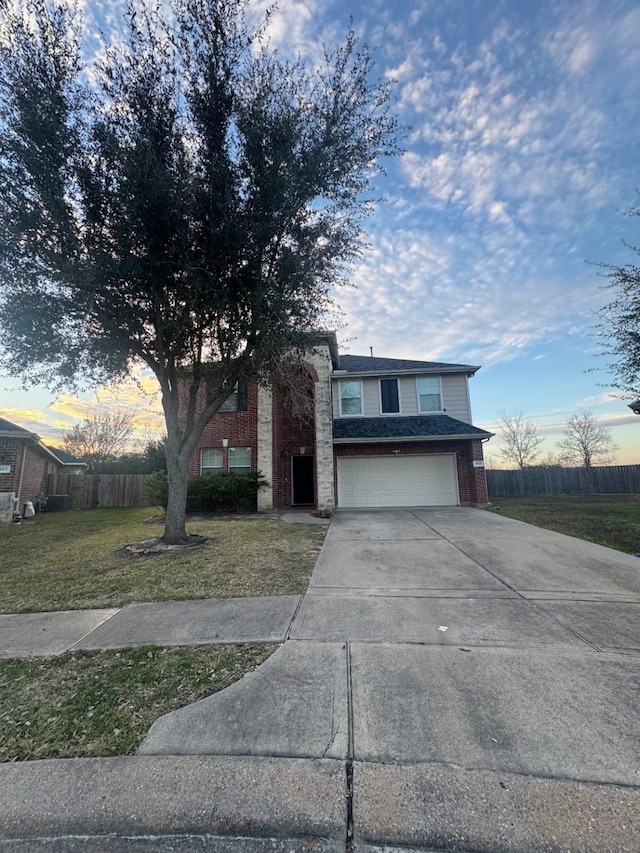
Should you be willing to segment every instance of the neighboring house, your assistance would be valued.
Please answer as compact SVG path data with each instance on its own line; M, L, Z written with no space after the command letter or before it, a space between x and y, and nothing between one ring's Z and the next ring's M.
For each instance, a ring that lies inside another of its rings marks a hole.
M13 513L13 506L21 509L25 501L36 503L41 496L46 494L47 478L51 473L81 473L87 468L86 464L57 448L49 447L42 442L37 435L0 417L0 521L10 521Z
M262 510L309 506L324 509L341 507L425 506L487 503L487 495L482 446L493 434L471 425L468 379L476 373L478 366L339 354L334 333L318 335L304 365L304 390L311 402L312 414L295 413L295 406L287 405L288 394L272 387L240 386L207 426L190 464L190 476L227 471L261 471L271 484L258 493L258 508Z

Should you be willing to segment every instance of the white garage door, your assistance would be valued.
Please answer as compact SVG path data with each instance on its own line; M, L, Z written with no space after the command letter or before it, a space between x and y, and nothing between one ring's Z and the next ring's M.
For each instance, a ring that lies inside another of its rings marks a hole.
M338 507L425 506L455 505L459 503L455 459L455 454L373 457L343 457L337 459L338 489Z

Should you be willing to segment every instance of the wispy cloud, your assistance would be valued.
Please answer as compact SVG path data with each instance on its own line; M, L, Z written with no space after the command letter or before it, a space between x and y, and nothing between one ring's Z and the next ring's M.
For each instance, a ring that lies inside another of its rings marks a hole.
M148 376L146 369L140 369L130 380L102 388L88 398L62 393L45 409L0 407L0 416L39 435L41 439L54 444L60 444L64 434L74 424L94 415L99 415L113 409L128 411L132 418L132 434L131 447L135 448L151 439L161 437L165 431L164 421L160 404L157 383L153 377Z
M345 312L349 333L359 339L351 344L351 351L367 351L371 344L386 355L451 360L459 359L488 365L517 358L525 351L560 333L569 335L577 310L589 311L589 295L577 284L569 291L561 279L554 279L544 268L530 269L524 279L518 267L517 252L497 244L492 257L485 257L472 238L431 236L423 231L406 229L374 236L372 250L353 275L357 289L339 292L338 298Z

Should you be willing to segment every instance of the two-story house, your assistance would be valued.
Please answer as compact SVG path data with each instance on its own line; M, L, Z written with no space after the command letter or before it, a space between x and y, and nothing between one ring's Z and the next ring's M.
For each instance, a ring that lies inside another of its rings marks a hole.
M198 448L191 460L190 474L260 470L271 485L258 493L258 509L265 510L298 507L371 507L485 504L487 496L482 444L493 434L472 425L468 382L479 366L339 354L334 333L317 335L302 372L305 393L311 404L308 411L297 411L286 391L252 385L239 387L205 429Z

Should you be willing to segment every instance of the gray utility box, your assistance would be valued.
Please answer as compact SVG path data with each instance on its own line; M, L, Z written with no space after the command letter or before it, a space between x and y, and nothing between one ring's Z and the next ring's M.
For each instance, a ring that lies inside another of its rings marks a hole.
M72 508L72 497L69 495L49 495L47 498L46 506L45 508L46 512L57 512L69 510Z

